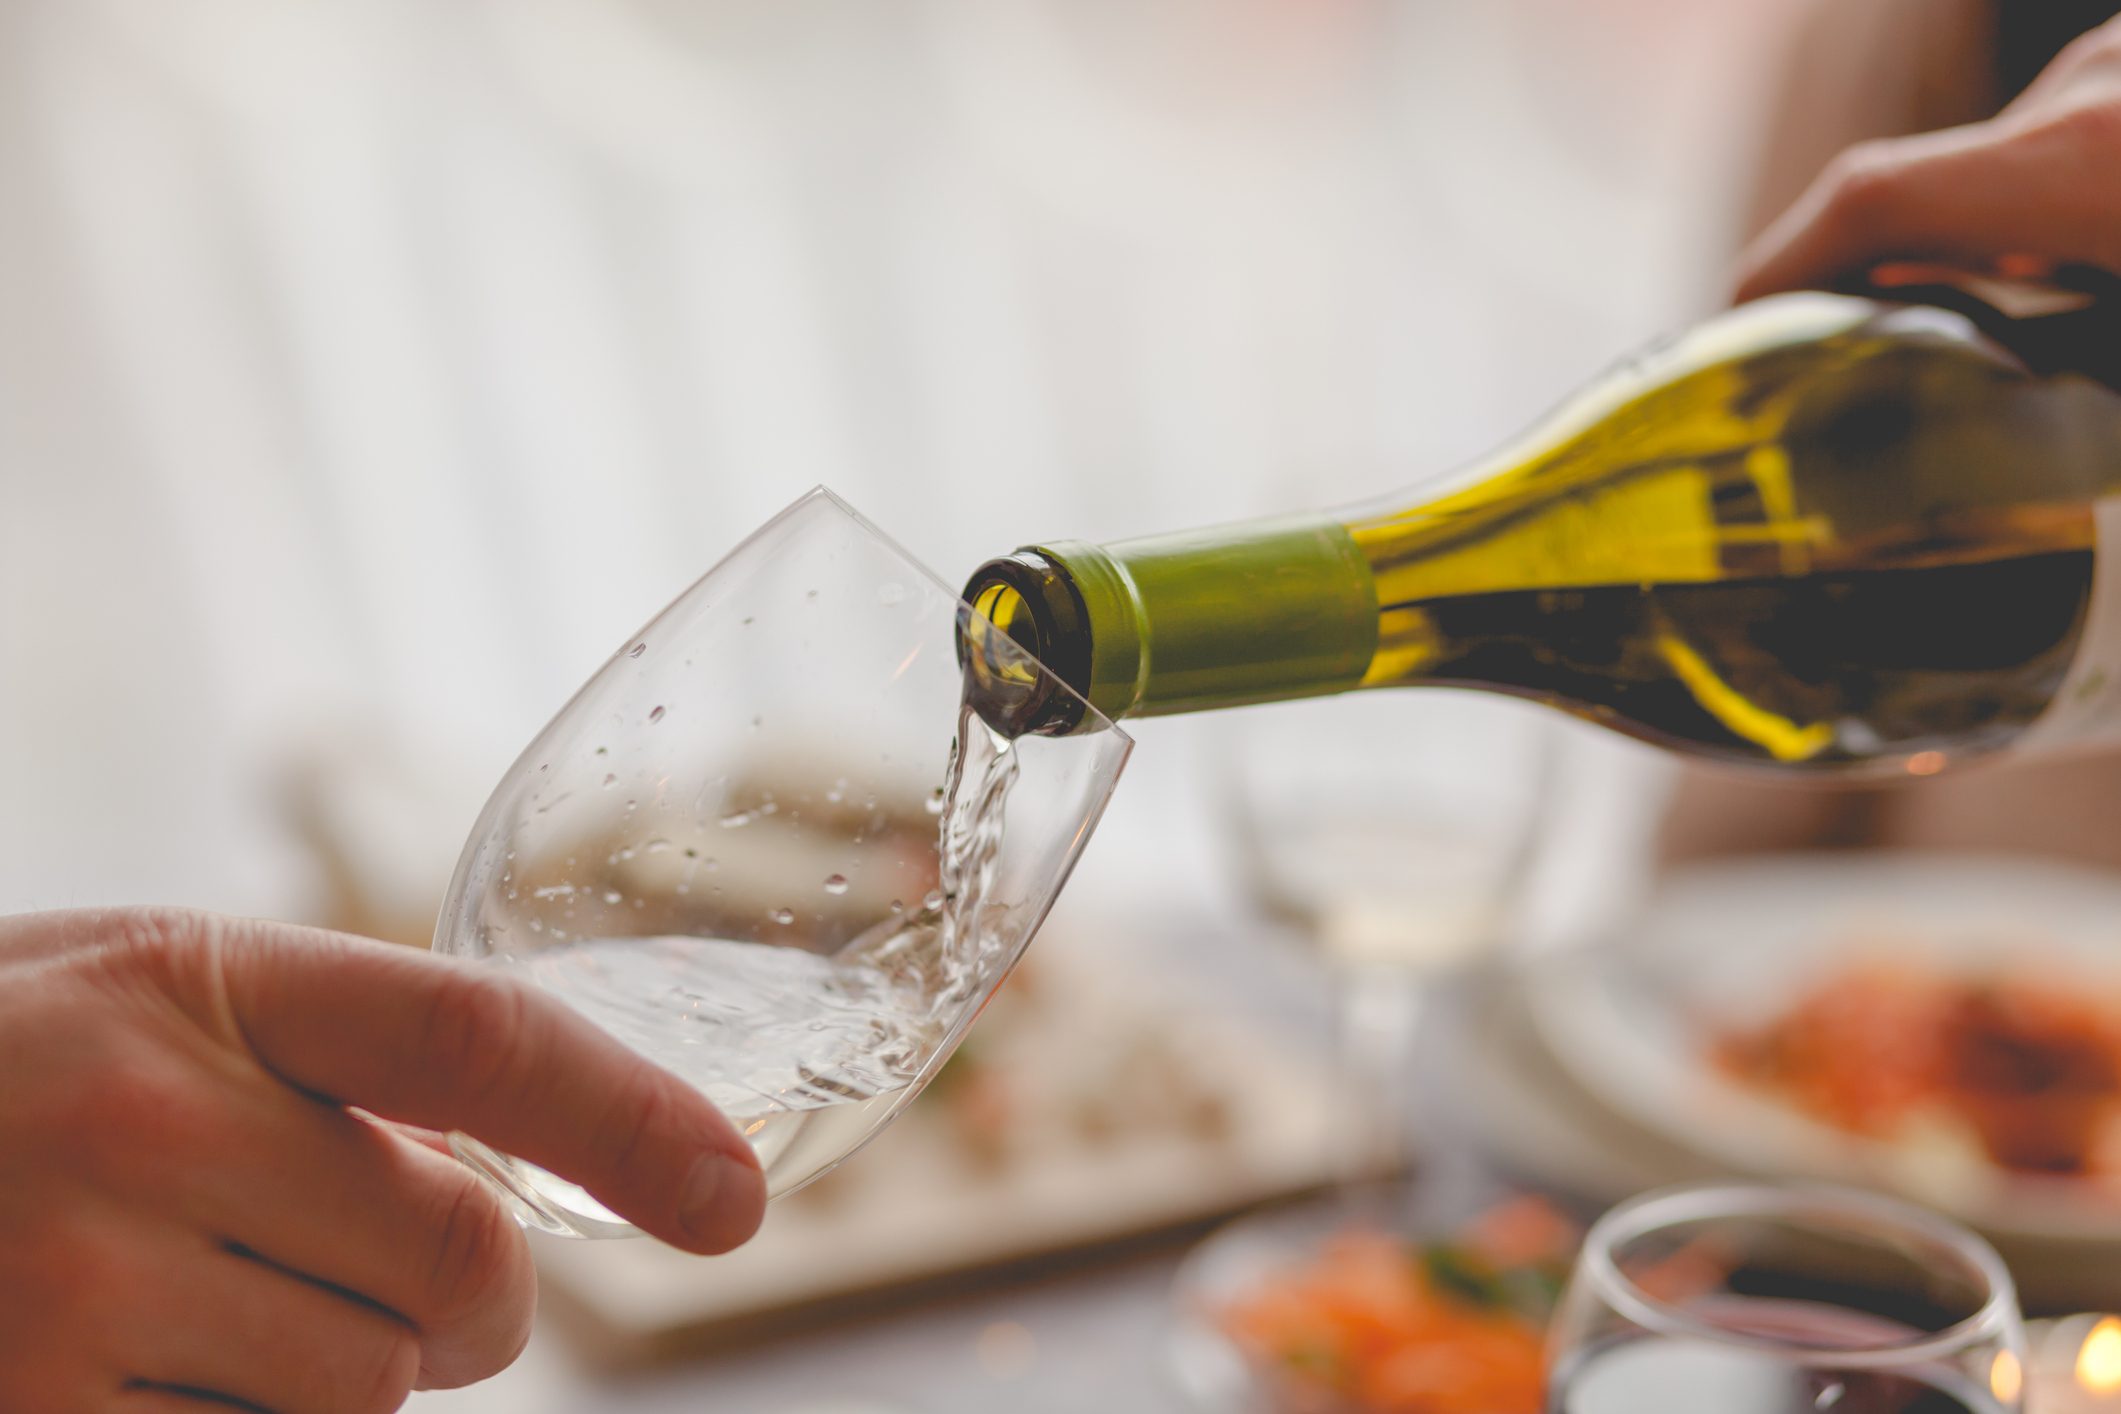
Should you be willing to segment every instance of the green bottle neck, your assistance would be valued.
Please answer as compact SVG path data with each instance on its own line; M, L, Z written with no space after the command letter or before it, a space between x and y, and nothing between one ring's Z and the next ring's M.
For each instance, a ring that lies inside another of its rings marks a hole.
M1359 685L1374 656L1378 639L1378 603L1370 567L1341 523L1314 515L1151 537L1103 545L1067 541L1034 546L980 568L966 589L966 598L1104 715L1112 719L1192 711L1339 692ZM1076 729L1080 705L1062 700L1034 704L1019 714L1016 729L1058 734Z

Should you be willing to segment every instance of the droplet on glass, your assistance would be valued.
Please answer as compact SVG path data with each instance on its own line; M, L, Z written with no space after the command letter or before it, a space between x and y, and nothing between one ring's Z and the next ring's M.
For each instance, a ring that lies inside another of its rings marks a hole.
M647 841L642 847L643 852L653 854L665 852L672 848L670 841L659 837Z
M770 916L774 923L785 926L792 924L796 918L792 909L780 908L772 911Z
M631 647L627 653L629 658L637 659L642 656L647 646L645 642L638 642Z
M924 803L924 808L929 815L940 815L944 809L945 801L944 788L938 787L935 791Z
M848 891L849 881L843 874L835 873L826 878L823 887L828 894L837 895L843 895Z
M877 593L878 602L885 607L891 607L903 602L906 596L906 589L902 584L892 581L888 581L878 586Z
M649 723L656 723L663 719L665 712L665 706L658 705L651 710L648 716Z
M944 900L940 891L931 890L923 898L923 907L930 910L940 910Z
M618 778L614 773L607 773L602 779L601 784L603 788L609 788L615 784Z
M607 890L602 895L603 901L607 904L617 904L622 902L622 894L616 890Z
M749 811L737 811L719 817L719 824L725 828L736 828L746 826L752 822L753 816Z

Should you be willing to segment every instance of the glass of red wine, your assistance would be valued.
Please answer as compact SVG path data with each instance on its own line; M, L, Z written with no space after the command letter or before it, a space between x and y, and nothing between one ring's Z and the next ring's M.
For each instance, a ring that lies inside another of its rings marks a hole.
M1720 1184L1655 1192L1614 1208L1590 1230L1549 1336L1548 1414L1972 1414L2014 1414L2022 1408L2026 1341L2011 1277L1993 1248L1973 1233L1913 1205L1864 1192L1816 1186Z

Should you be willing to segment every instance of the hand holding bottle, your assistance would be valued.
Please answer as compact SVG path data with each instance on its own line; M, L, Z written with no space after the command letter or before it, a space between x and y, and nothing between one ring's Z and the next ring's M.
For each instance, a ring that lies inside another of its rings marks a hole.
M174 912L107 910L0 918L0 1408L174 1411L209 1402L358 1414L397 1408L411 1388L461 1385L497 1372L522 1349L536 1298L526 1242L496 1196L419 1130L463 1129L573 1178L644 1229L691 1252L720 1252L748 1238L763 1215L764 1187L746 1141L697 1093L537 992L439 958L313 930Z
M1983 269L2015 255L2121 271L2121 19L2085 34L2061 54L2015 102L1987 121L1899 138L1862 143L1845 151L1760 238L1742 262L1737 292L1740 300L1822 284L1884 259L1925 257Z

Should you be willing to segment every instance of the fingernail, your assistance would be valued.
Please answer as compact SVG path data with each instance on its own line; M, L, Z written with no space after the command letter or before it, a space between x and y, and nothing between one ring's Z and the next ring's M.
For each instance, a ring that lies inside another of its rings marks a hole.
M696 1160L685 1181L679 1218L685 1229L703 1244L720 1247L731 1245L749 1235L747 1230L739 1230L751 1215L756 1200L744 1190L745 1166L724 1153L710 1152Z

